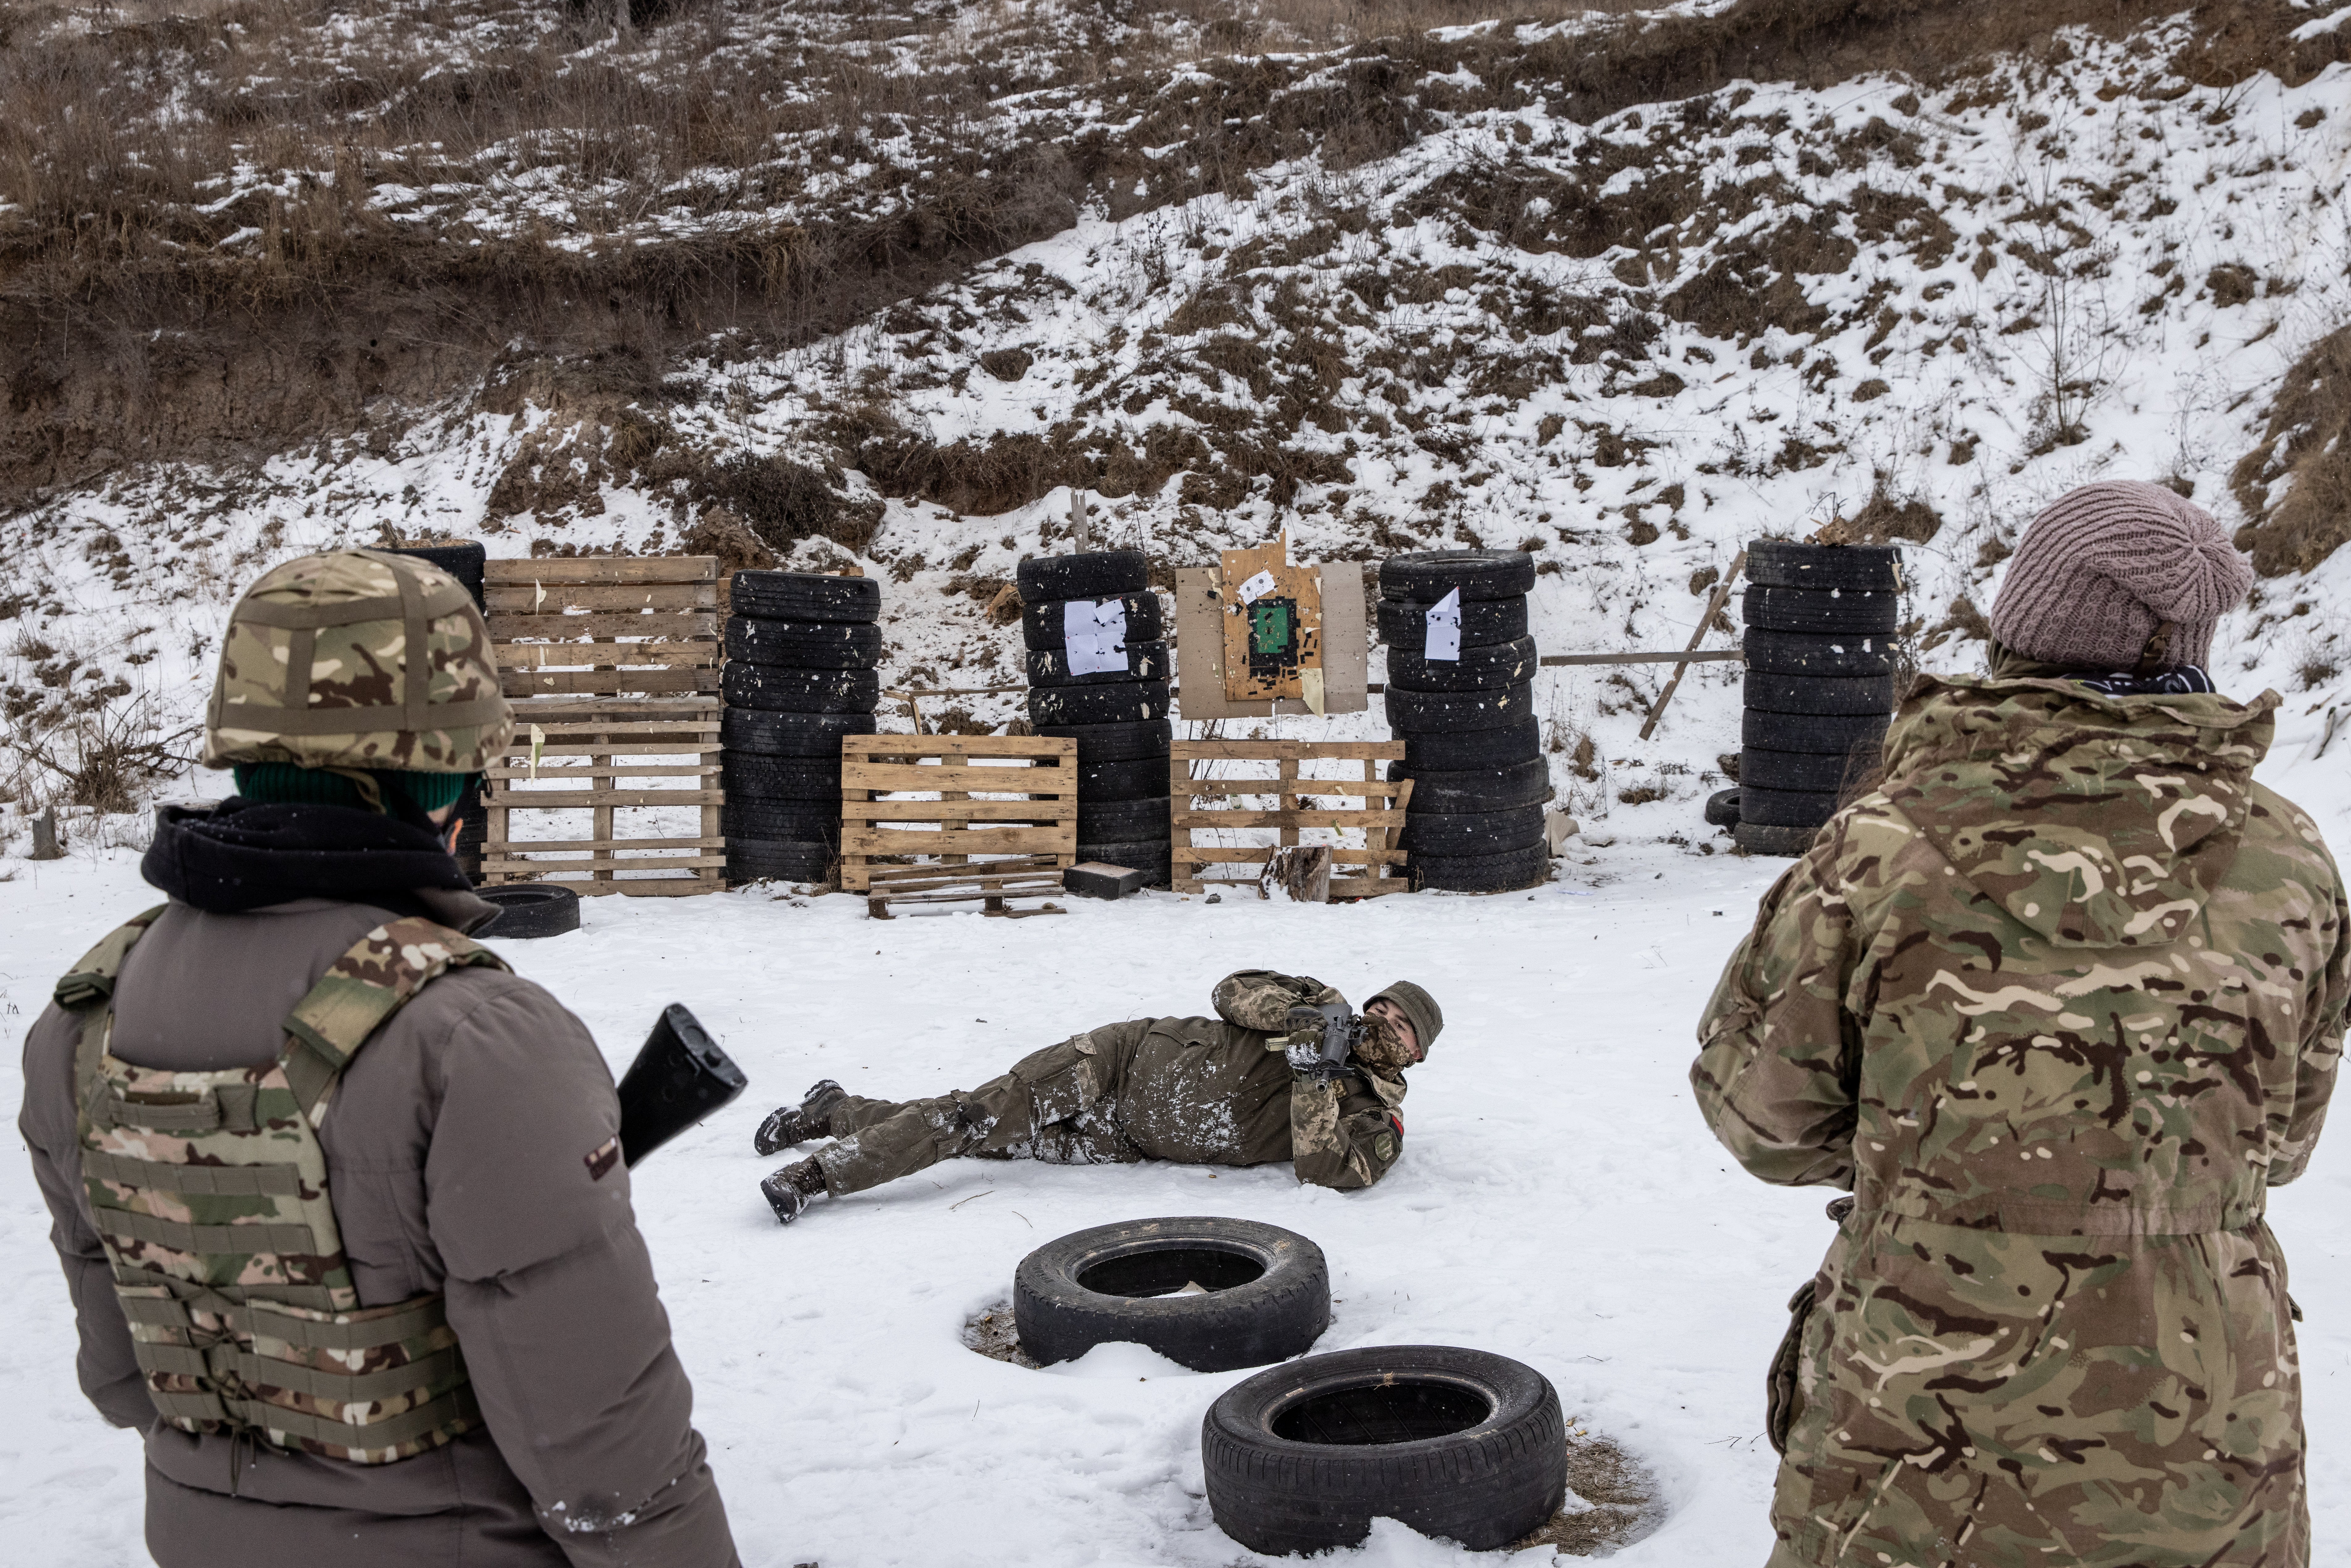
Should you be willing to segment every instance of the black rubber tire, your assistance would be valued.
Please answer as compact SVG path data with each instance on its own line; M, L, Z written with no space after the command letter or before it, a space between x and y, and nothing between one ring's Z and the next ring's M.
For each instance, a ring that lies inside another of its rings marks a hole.
M1406 866L1414 891L1507 892L1535 885L1546 880L1550 858L1547 844L1540 841L1525 847L1493 854L1456 857L1413 854Z
M1816 635L1890 634L1896 630L1899 608L1899 594L1892 590L1850 590L1832 591L1806 589L1750 586L1742 596L1742 623L1748 628Z
M1144 842L1165 839L1170 833L1170 798L1162 796L1089 801L1081 794L1077 809L1076 838L1088 842Z
M1704 806L1704 820L1709 825L1720 827L1733 827L1740 821L1740 789L1735 787L1714 792L1708 797Z
M1384 696L1387 720L1393 731L1408 735L1456 734L1507 727L1531 715L1531 680L1505 686L1462 692L1419 692L1389 686Z
M798 758L771 756L750 752L726 751L722 753L722 787L729 798L752 798L838 803L841 797L841 764L837 757Z
M1406 745L1405 769L1416 773L1425 770L1445 772L1505 767L1541 756L1542 747L1540 720L1531 713L1522 719L1497 728L1476 731L1404 736Z
M1822 678L1890 676L1895 669L1895 649L1892 638L1873 633L1824 635L1773 632L1750 627L1742 638L1745 668L1750 672Z
M1748 709L1742 717L1742 747L1785 751L1805 751L1844 757L1858 747L1878 750L1891 719L1887 715L1795 715Z
M1217 1372L1268 1364L1304 1354L1329 1326L1330 1304L1328 1266L1319 1247L1303 1236L1260 1222L1218 1217L1152 1218L1096 1227L1062 1237L1028 1254L1016 1269L1013 1297L1016 1332L1024 1353L1045 1365L1076 1358L1105 1342L1138 1343L1195 1371ZM1205 1285L1206 1293L1176 1294L1187 1282Z
M1078 862L1096 862L1145 872L1147 886L1169 887L1172 878L1172 846L1166 839L1134 841L1090 842L1081 839L1074 847Z
M1077 760L1081 769L1094 764L1146 758L1167 758L1172 749L1172 723L1165 717L1148 721L1100 724L1061 725L1036 724L1035 732L1038 736L1072 738L1077 741Z
M872 714L879 699L880 677L873 670L796 669L767 664L730 663L722 670L721 687L725 706L818 714Z
M1092 801L1112 802L1166 796L1170 791L1171 768L1165 757L1144 757L1081 766L1078 770L1078 800L1082 803Z
M1544 842L1542 806L1529 805L1488 811L1445 813L1408 811L1399 846L1416 856L1424 854L1448 859L1499 855Z
M552 936L577 930L580 924L580 896L574 889L552 883L518 883L475 889L476 895L499 907L500 914L472 935L489 940L531 939Z
M1527 601L1523 595L1490 601L1466 601L1461 607L1460 645L1465 649L1511 642L1528 634ZM1376 603L1374 615L1379 642L1392 649L1402 648L1416 652L1425 647L1426 612L1433 606L1427 602L1381 598Z
M783 840L838 848L841 829L841 807L837 802L735 796L731 794L721 809L722 831L729 840Z
M1033 650L1065 647L1065 600L1055 600L1022 606L1022 630L1025 647ZM1164 639L1164 617L1157 595L1144 591L1119 596L1125 614L1127 637L1140 642Z
M826 842L743 839L730 839L726 850L726 881L736 884L762 880L778 880L799 883L821 883L830 879L838 854L833 845Z
M729 580L729 609L732 615L790 622L870 622L878 619L881 601L880 580L768 570L737 571Z
M843 736L876 734L875 721L871 714L822 714L731 708L721 713L720 743L729 751L783 757L831 758L837 768Z
M1537 665L1536 643L1530 636L1506 643L1460 648L1458 661L1428 661L1419 653L1395 647L1387 651L1387 686L1417 691L1455 692L1491 688L1532 681Z
M1816 829L1834 815L1839 797L1833 791L1792 791L1761 789L1744 781L1740 788L1740 821L1763 826Z
M1489 1353L1451 1346L1370 1346L1308 1358L1242 1380L1216 1399L1203 1419L1202 1453L1207 1494L1217 1526L1249 1550L1277 1555L1312 1552L1363 1542L1374 1518L1395 1518L1416 1531L1482 1551L1502 1547L1543 1527L1565 1501L1567 1448L1560 1402L1552 1384L1532 1367Z
M1144 591L1149 587L1146 557L1138 550L1113 550L1081 553L1025 560L1016 566L1016 583L1023 604L1041 604L1048 601L1119 597Z
M1809 850L1818 834L1817 827L1796 828L1742 822L1733 829L1733 840L1740 848L1751 853L1800 857Z
M1158 681L1031 688L1028 700L1031 722L1042 732L1046 727L1136 724L1165 718L1170 711L1169 682Z
M1495 601L1525 595L1533 587L1536 572L1532 557L1523 550L1460 549L1416 552L1387 558L1379 568L1379 585L1382 598L1435 603L1458 588L1463 601Z
M1899 587L1901 553L1898 546L1818 546L1782 540L1758 540L1749 544L1744 571L1750 584L1824 591L1865 590L1891 591Z
M1838 678L1776 674L1750 670L1743 678L1742 697L1746 709L1769 713L1821 716L1890 716L1896 703L1891 675Z
M1390 763L1386 775L1391 781L1412 779L1415 786L1407 808L1410 814L1452 814L1501 810L1515 807L1542 804L1552 798L1548 761L1539 756L1499 767L1458 770L1416 771L1404 762Z
M1869 752L1844 755L1750 748L1741 751L1740 784L1766 790L1839 793L1875 760Z
M795 668L841 670L871 670L878 664L883 644L880 626L870 622L785 622L734 615L726 623L724 645L727 660Z
M1030 650L1027 654L1028 681L1034 687L1103 685L1169 679L1172 670L1167 643L1163 641L1137 641L1125 644L1126 668L1076 675L1066 673L1066 649Z
M486 604L486 549L479 541L446 545L423 545L393 549L386 552L417 559L432 564L456 580L468 591L478 611Z

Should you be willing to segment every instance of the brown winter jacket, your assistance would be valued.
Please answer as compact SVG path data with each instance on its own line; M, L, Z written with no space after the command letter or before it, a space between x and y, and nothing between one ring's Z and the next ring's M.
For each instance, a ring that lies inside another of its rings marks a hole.
M81 1387L110 1423L147 1430L147 1544L162 1568L408 1568L413 1565L728 1568L737 1559L642 1236L635 1226L624 1166L593 1177L585 1157L618 1133L619 1111L611 1077L586 1028L535 983L476 967L437 977L367 1043L341 1081L320 1128L334 1208L362 1306L443 1291L486 1425L432 1452L388 1465L364 1466L183 1432L155 1421L81 1186L72 1077L76 1021L52 1005L26 1037L20 1120L78 1313ZM201 1071L273 1060L283 1045L280 1019L333 960L388 915L367 904L309 898L242 914L209 913L175 902L130 952L116 989L113 1053L135 1065Z

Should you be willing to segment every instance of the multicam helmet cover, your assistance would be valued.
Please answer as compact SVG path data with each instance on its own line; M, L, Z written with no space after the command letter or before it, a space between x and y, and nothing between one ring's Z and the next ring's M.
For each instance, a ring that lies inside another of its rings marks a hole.
M512 715L501 689L486 626L464 585L427 561L375 550L346 549L298 558L273 569L249 589L232 612L207 716L204 763L216 768L243 763L290 763L301 767L465 773L487 768L511 738ZM412 651L423 650L421 674Z

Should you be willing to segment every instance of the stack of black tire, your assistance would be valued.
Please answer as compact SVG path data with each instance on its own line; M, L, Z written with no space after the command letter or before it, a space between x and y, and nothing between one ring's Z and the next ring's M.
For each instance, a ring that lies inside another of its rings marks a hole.
M1816 546L1765 539L1750 546L1743 602L1745 665L1743 733L1733 839L1754 853L1802 854L1851 785L1876 762L1895 702L1895 648L1901 588L1898 546Z
M1144 871L1150 885L1166 886L1170 880L1171 665L1159 599L1148 588L1147 564L1141 551L1121 550L1074 554L1024 561L1016 568L1028 666L1029 718L1037 735L1072 737L1078 745L1077 858ZM1114 667L1072 674L1067 634L1074 604L1080 620L1106 625L1113 647L1123 656Z
M1406 758L1390 768L1390 778L1415 779L1402 841L1414 888L1491 893L1541 883L1549 873L1542 810L1552 792L1532 696L1539 656L1528 629L1526 596L1536 577L1532 558L1523 551L1447 550L1392 557L1381 566L1377 631L1387 650L1385 704L1390 728L1406 741ZM1429 613L1457 590L1461 597L1458 658L1429 658Z
M731 613L726 626L721 740L727 879L734 883L768 879L809 883L826 881L840 851L841 737L874 733L881 645L877 580L777 571L740 571L731 579Z

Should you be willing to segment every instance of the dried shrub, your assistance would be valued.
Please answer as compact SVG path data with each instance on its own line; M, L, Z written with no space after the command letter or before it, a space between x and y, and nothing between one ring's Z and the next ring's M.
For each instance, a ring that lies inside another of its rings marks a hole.
M2253 519L2235 534L2236 547L2251 553L2257 572L2273 577L2313 570L2351 537L2351 328L2343 328L2319 341L2291 369L2271 410L2262 442L2236 464L2231 475L2231 488L2246 516Z

